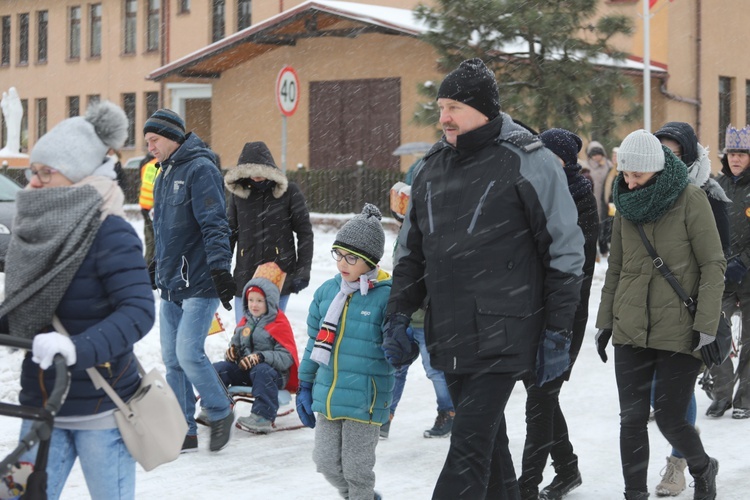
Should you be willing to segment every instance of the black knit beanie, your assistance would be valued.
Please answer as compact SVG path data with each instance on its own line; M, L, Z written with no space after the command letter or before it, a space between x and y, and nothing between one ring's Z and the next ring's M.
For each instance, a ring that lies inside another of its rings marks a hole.
M660 139L670 139L679 143L682 151L682 155L681 160L688 166L692 165L697 159L697 148L698 140L694 130L688 123L682 122L668 122L653 134Z
M563 160L565 166L578 164L578 154L582 146L582 141L579 136L567 130L558 128L552 128L542 133L540 137L545 147L552 151L556 155Z
M480 58L473 58L462 62L459 67L447 75L439 87L437 98L448 98L468 105L476 109L486 116L491 120L498 116L500 111L499 90L495 76Z

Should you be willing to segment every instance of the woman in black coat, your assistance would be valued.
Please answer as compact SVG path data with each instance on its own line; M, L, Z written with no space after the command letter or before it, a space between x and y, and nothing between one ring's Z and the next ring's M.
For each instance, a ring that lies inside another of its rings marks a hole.
M285 174L277 167L267 146L262 142L245 143L235 168L229 170L225 177L225 185L230 194L227 205L229 223L231 230L230 244L232 249L237 248L236 263L234 274L238 294L252 277L259 265L273 261L287 274L281 293L279 309L285 310L290 294L297 293L308 286L313 252L313 232L304 196L297 185L289 182ZM241 297L237 296L235 310L238 320L242 315Z
M577 208L578 224L584 234L584 253L583 280L580 293L580 300L574 316L570 354L570 366L564 375L539 387L531 379L525 383L527 391L526 416L526 438L522 461L522 473L518 480L523 500L542 498L560 498L581 484L581 478L572 445L569 439L566 421L559 404L559 393L563 382L569 379L570 372L582 345L588 317L588 305L596 257L599 223L598 209L591 182L582 175L577 156L583 143L578 136L564 129L550 129L540 134L543 144L560 158L568 183L568 187ZM538 489L548 456L552 457L556 475L552 482L539 493Z

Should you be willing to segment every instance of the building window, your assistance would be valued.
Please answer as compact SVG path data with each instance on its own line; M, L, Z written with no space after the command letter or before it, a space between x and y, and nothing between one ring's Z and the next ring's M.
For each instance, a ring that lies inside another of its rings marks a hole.
M47 62L48 42L48 11L37 11L37 62Z
M238 0L237 5L237 11L238 31L242 30L252 25L251 11L251 7L252 3L251 0Z
M145 116L150 117L155 112L159 109L159 92L146 92L144 98L145 96Z
M3 16L1 20L2 30L1 36L2 40L2 46L0 52L0 65L5 66L10 65L11 41L11 16Z
M89 94L91 95L87 95L87 108L92 105L101 101L100 96L99 94Z
M146 50L150 52L153 51L157 51L159 48L160 22L160 0L147 0L147 31Z
M100 57L102 50L102 5L100 4L92 4L90 7L90 57Z
M128 137L123 147L134 147L135 143L135 127L136 93L126 93L122 95L122 107L128 119Z
M224 37L225 29L225 0L212 0L212 43L220 40Z
M28 152L28 99L21 99L22 106L23 112L21 124L21 132L20 136L21 148L21 152L25 153Z
M81 35L81 6L75 6L70 8L69 13L69 42L68 55L69 59L80 59Z
M123 29L124 33L123 46L123 54L134 54L136 50L137 22L137 0L125 0L124 5L124 25Z
M19 58L18 63L22 65L28 64L29 56L29 13L24 13L18 15L19 29Z
M68 117L75 117L80 115L80 100L79 96L68 96L67 101L68 99Z
M721 151L725 148L726 129L731 123L732 80L730 77L719 77L719 150Z
M190 13L190 0L178 0L178 14L186 14Z
M36 107L37 115L36 113L37 133L37 140L43 136L47 131L47 98L37 98L36 101Z

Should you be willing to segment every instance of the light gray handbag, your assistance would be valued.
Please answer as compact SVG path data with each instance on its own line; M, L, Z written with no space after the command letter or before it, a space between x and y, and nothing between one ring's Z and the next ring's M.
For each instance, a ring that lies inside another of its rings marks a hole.
M141 377L140 387L127 403L122 400L97 370L93 367L86 370L95 387L104 391L118 407L114 414L118 427L127 448L131 455L145 470L149 471L162 464L173 461L179 456L188 428L185 417L174 393L160 372L152 368L147 374L134 354L134 359ZM53 325L60 334L68 335L57 317L53 317Z

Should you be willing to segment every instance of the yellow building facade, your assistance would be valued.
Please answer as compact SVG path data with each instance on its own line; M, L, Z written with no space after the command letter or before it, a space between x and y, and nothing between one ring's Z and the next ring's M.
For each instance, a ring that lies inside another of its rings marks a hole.
M410 20L393 22L394 9L414 8L416 0L372 0L354 10L355 2L268 0L111 0L85 3L74 0L7 0L0 3L0 90L16 87L25 106L22 146L28 151L41 134L66 117L83 113L91 100L108 99L124 107L131 121L131 136L121 155L124 159L145 153L141 126L153 110L164 105L185 116L188 127L209 143L222 159L223 166L232 166L245 141L265 140L276 158L289 166L345 165L358 159L380 168L407 168L414 158L389 159L391 150L381 154L371 150L411 142L434 142L435 129L416 125L411 118L418 104L417 85L442 79L433 48L418 39L420 31ZM650 11L651 123L654 130L668 120L686 121L695 127L702 143L719 153L726 124L745 125L750 119L750 55L740 49L747 41L744 0L658 0ZM599 13L619 12L634 18L635 36L616 40L616 45L632 55L628 72L642 96L643 8L640 0L601 0ZM299 78L299 108L285 123L276 103L276 81L281 67L293 66ZM621 136L643 123L623 124ZM329 150L341 146L346 154L335 156ZM286 149L281 151L286 126Z

